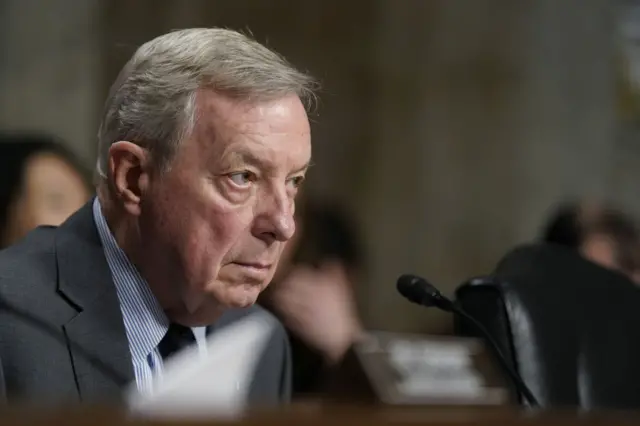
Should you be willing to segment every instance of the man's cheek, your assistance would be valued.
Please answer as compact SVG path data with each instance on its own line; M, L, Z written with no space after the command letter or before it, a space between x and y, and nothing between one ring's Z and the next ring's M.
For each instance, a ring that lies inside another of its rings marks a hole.
M244 211L224 212L216 212L212 218L212 223L216 225L212 230L219 245L227 248L236 242L241 240L247 235L251 233L251 226L253 222L253 216L252 211L242 210Z

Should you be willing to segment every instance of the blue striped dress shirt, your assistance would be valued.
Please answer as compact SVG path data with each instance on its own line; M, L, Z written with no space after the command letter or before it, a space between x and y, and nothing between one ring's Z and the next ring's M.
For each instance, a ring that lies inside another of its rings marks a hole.
M162 358L158 350L158 345L168 330L170 322L146 282L124 252L118 245L108 226L102 211L98 198L93 201L93 215L108 265L110 269L119 300L131 355L137 388L141 392L150 392L155 378L162 373ZM204 352L205 327L195 327L193 329L199 348Z

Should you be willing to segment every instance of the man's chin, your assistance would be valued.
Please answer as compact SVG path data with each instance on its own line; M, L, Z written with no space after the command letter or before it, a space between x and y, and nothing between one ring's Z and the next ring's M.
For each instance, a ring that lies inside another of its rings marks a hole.
M256 303L257 299L263 288L262 286L252 285L250 286L240 286L237 288L230 289L224 304L229 308L246 308Z
M229 309L242 309L247 308L255 304L260 293L259 289L253 290L252 291L233 289L217 302L215 307L212 306L202 307L191 314L179 318L177 322L183 325L192 327L203 326L207 326L213 324Z

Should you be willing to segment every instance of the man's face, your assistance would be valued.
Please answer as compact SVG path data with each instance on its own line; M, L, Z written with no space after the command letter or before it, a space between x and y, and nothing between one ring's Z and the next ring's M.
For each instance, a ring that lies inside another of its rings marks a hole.
M191 136L181 144L166 173L150 177L149 188L142 198L139 222L141 239L147 262L158 264L156 281L165 280L163 287L171 289L176 305L173 309L178 317L184 317L183 322L206 323L218 316L222 307L244 307L254 303L258 295L271 280L286 242L293 236L295 229L294 218L295 198L311 158L310 128L305 110L298 97L292 96L265 103L244 103L204 91L199 93L197 104L197 122Z

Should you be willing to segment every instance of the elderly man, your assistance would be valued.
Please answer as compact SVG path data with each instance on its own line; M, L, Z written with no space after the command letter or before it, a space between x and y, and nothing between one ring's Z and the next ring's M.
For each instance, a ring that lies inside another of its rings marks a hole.
M310 131L306 108L314 99L312 79L289 66L280 56L239 33L221 29L189 29L165 34L141 46L118 76L107 99L99 132L98 196L59 227L38 228L18 244L0 253L0 391L8 401L19 399L59 402L116 400L130 382L146 392L161 373L163 360L186 344L201 344L214 323L217 328L259 308L253 306L258 294L269 284L286 241L293 237L295 199L311 157ZM273 335L248 393L252 402L277 403L288 398L290 366L288 341L282 328Z

